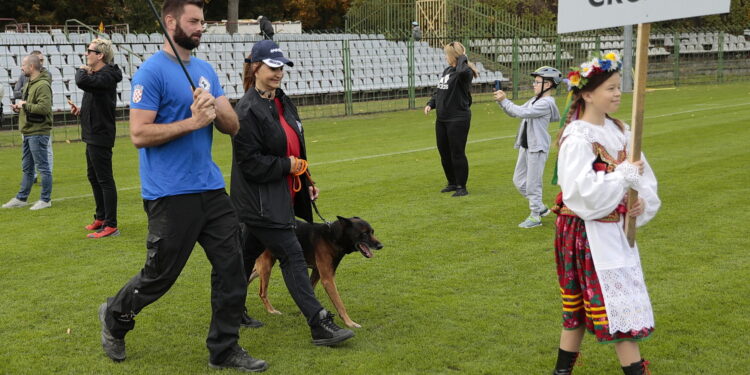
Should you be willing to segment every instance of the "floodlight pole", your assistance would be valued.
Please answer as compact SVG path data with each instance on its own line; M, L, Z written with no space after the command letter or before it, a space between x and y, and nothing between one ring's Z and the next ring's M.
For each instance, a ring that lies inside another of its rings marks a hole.
M635 72L635 83L634 87L631 129L630 148L628 153L630 162L635 162L640 160L642 139L646 85L648 65L648 51L650 28L650 23L638 24ZM636 223L636 218L626 215L625 222L625 232L630 246L633 247L635 243ZM629 212L638 200L638 192L633 189L629 189L627 206Z
M622 92L629 93L633 91L633 72L632 68L633 54L633 43L632 39L633 35L633 25L625 25L623 36L624 41L623 50L623 65L622 70L623 74L622 81Z

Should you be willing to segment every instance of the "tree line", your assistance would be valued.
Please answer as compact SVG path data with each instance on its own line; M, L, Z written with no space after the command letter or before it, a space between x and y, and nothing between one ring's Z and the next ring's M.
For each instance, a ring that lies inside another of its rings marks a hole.
M158 30L158 26L151 13L145 0L3 0L3 17L13 18L20 22L38 25L63 25L67 19L77 19L87 24L98 25L101 21L105 24L129 24L131 32L152 32ZM205 0L205 16L207 20L214 21L230 19L229 14L240 19L255 19L260 15L276 20L301 21L304 30L321 30L342 31L345 27L345 16L350 7L364 0ZM742 33L744 29L750 28L750 0L731 0L731 13L727 14L693 18L659 23L659 27L682 29L698 28L730 31L734 33ZM556 22L557 6L558 0L483 0L487 4L522 17L532 19L538 23L553 26ZM163 0L153 0L157 7L161 6Z

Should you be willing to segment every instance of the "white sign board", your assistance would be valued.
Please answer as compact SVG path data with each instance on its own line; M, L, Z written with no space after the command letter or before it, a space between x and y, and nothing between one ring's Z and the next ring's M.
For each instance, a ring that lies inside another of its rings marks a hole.
M558 22L557 33L564 33L621 26L708 15L712 14L729 13L731 0L559 0L558 7Z

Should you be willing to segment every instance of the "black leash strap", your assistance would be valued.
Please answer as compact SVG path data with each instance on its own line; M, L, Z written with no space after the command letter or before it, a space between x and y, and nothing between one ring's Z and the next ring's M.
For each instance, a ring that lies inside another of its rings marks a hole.
M177 60L189 82L194 91L196 87L194 83L182 61L182 60L177 51L171 37L168 34L164 24L155 7L152 0L147 0L148 3L162 30L164 36L168 42L171 48L174 53Z
M311 201L313 207L318 217L322 220L327 224L330 224L330 222L325 219L320 213L315 202L316 201Z

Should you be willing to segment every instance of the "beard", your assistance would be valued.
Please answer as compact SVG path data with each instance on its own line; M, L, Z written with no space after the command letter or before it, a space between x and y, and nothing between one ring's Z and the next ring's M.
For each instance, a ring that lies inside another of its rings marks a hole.
M190 37L186 34L178 23L173 37L175 43L181 47L188 50L192 50L196 48L200 43L201 32L194 33ZM199 37L197 41L192 38L195 36Z

